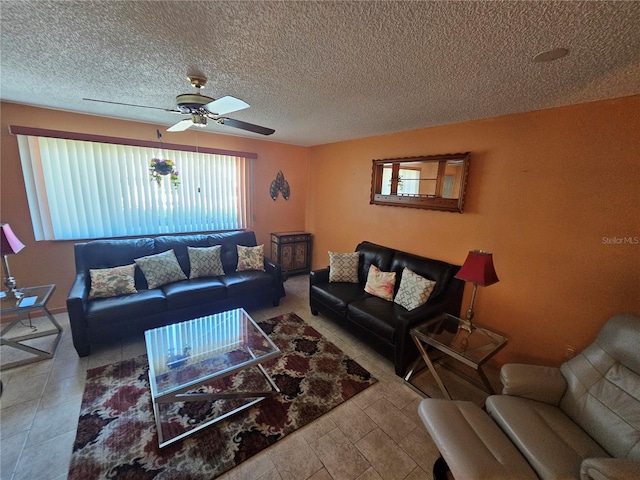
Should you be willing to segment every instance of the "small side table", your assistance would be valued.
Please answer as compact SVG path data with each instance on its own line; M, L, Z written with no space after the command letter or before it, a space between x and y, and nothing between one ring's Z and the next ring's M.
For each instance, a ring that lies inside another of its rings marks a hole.
M46 306L56 287L54 283L50 285L23 288L19 290L24 295L18 304L12 299L3 298L1 303L2 307L0 312L1 316L15 314L16 318L0 331L0 345L6 345L23 351L33 355L31 358L23 359L0 365L0 371L18 366L52 358L59 342L63 330ZM7 333L33 311L43 311L55 328L14 337L6 337ZM51 352L44 351L21 342L50 335L56 335ZM30 301L30 297L36 297L30 305L20 306Z
M459 318L449 314L442 314L412 329L410 333L421 355L414 363L405 377L405 381L411 384L410 380L415 373L419 362L423 360L437 383L445 398L453 399L434 368L434 363L443 358L449 357L471 368L476 371L481 382L471 378L454 369L451 370L476 386L489 393L494 394L494 390L482 369L483 364L505 346L507 342L506 338L483 328L475 327L470 332L461 327L465 322ZM441 354L437 359L435 355L430 356L427 352L427 347L432 347Z

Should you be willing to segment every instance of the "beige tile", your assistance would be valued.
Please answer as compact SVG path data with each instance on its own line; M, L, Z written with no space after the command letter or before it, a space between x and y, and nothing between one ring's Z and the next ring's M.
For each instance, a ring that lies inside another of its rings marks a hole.
M384 397L365 409L364 412L388 435L396 442L398 442L411 432L417 425L389 401Z
M333 421L351 442L355 443L371 431L377 427L376 423L366 414L362 410L354 401L349 401L333 410L329 415Z
M325 468L323 468L311 476L308 480L333 480L332 476L329 474Z
M404 480L431 480L433 477L431 473L431 475L426 472L421 468L420 467L416 467Z
M32 445L25 448L18 463L15 475L13 480L47 480L56 479L68 473L72 449L72 444L75 438L75 431L65 433L37 445Z
M373 467L370 467L370 468L357 478L356 480L384 480L377 472Z
M425 471L432 471L433 465L440 455L439 451L426 430L423 426L419 426L399 442L399 446Z
M279 473L276 469L274 469L259 477L257 477L257 480L282 480L282 478ZM247 478L252 480L252 479L256 478L255 476L253 477L249 477Z
M9 437L3 438L1 442L0 457L0 478L10 480L15 469L23 449L28 433L28 431L23 431Z
M269 454L279 473L283 480L295 480L306 479L323 467L321 462L301 434L297 432L286 437L275 444Z
M329 473L334 480L351 480L356 478L370 467L369 463L353 444L349 440L338 427L310 445Z
M371 432L362 439L356 443L356 446L384 480L399 480L403 479L416 468L417 465L406 452L405 452L387 435L379 428Z
M3 388L3 393L0 399L0 408L5 408L16 405L20 403L32 400L40 399L49 375L48 373L42 373L28 378L17 374L13 374Z
M66 351L61 355L56 355L51 373L51 378L62 379L67 377L82 376L82 377L86 376L86 372L88 363L88 357L79 358L72 346L72 351Z
M80 372L77 376L58 378L49 377L44 390L41 402L40 409L51 407L60 403L65 403L74 400L80 405L84 391L86 378L86 372Z
M27 448L43 443L62 434L70 432L75 435L77 428L81 402L77 400L70 401L61 403L45 409L39 409L34 419L27 441Z
M31 427L37 411L40 401L36 399L29 401L20 403L13 406L2 409L0 415L0 437L3 441L3 446L12 441L8 438L20 433L28 432Z
M329 414L326 414L317 419L301 429L300 432L309 444L336 428L337 426L332 418L332 414L341 408L343 406L339 406L331 411Z
M236 467L228 471L224 477L228 480L253 480L259 478L276 478L276 479L280 478L275 466L269 454L265 451L260 453L245 461ZM267 475L272 472L276 472L277 476L273 477Z

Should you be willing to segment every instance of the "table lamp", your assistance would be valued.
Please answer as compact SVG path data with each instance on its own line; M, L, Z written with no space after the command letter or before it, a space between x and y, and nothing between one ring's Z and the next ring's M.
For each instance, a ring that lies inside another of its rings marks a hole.
M478 285L483 286L488 286L498 282L499 280L495 271L492 258L492 253L481 251L483 250L475 250L470 251L462 267L454 277L467 282L473 283L473 289L469 307L466 312L466 324L461 327L470 332L474 328L472 322L474 314L473 307Z
M16 283L10 272L7 255L19 253L24 248L24 244L19 240L13 232L9 224L5 223L0 225L0 253L3 258L4 267L6 275L4 284L7 289L6 294L8 298L15 299L19 299L22 297L22 293L16 290Z

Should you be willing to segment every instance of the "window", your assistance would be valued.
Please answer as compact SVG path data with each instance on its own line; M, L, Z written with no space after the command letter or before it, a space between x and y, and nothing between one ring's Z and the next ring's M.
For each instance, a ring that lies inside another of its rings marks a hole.
M105 143L18 134L18 142L32 220L36 240L64 240L239 229L247 228L250 215L250 179L251 159L239 156L192 152L173 149ZM180 185L175 189L167 175L159 185L152 181L149 169L151 158L172 159L179 174Z

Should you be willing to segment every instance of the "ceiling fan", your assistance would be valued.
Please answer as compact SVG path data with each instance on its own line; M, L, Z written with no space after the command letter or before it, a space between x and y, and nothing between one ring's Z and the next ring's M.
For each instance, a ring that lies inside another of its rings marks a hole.
M272 135L275 130L246 122L226 117L230 113L249 108L250 104L232 96L226 96L216 99L201 94L201 89L205 86L207 81L206 77L198 75L189 75L188 78L192 86L196 88L196 93L179 94L176 98L176 109L169 109L158 107L84 98L82 100L144 108L151 108L184 115L189 115L190 118L183 119L167 129L167 131L174 132L184 131L192 126L205 127L210 119L219 124L228 126L264 135Z

